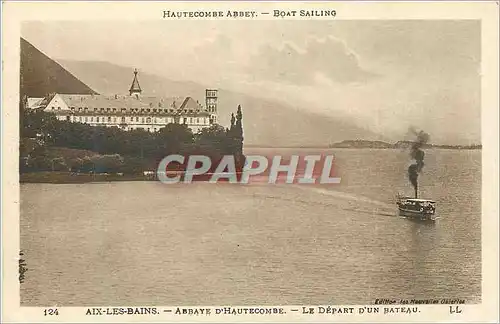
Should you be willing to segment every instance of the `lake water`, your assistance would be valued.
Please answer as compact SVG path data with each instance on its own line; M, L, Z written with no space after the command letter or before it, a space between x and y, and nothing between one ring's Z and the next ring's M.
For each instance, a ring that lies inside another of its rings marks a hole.
M223 305L362 304L373 303L376 298L461 298L470 303L481 302L481 151L426 150L425 166L420 178L420 197L436 199L440 218L435 224L414 221L397 216L394 198L396 193L414 194L405 174L409 163L408 152L396 150L299 150L251 149L244 153L334 153L341 184L322 186L249 184L245 185L203 183L166 185L156 182L124 182L57 185L51 184L21 184L21 245L29 271L21 288L21 301L23 306L168 305Z

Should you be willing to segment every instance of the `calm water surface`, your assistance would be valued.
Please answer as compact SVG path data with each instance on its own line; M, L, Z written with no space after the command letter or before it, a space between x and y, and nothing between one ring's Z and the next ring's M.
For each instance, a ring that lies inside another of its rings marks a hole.
M409 161L407 152L395 150L335 150L337 171L342 178L341 185L318 186L205 184L165 185L155 182L124 182L58 185L48 184L21 184L21 244L29 270L21 287L21 303L27 306L153 305L338 304L368 304L379 298L462 298L472 303L481 301L481 151L427 150L424 171L420 178L421 197L435 199L441 219L434 224L418 222L396 216L394 196L397 192L413 194L405 174ZM272 154L277 150L255 150L245 152ZM318 149L303 150L298 153L318 153ZM278 152L294 154L298 151L289 149Z

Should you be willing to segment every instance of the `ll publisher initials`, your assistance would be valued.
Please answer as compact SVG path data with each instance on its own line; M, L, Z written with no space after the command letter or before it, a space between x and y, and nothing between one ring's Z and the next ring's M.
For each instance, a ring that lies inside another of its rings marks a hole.
M449 310L450 314L451 314L458 313L456 314L462 313L462 311L458 305L456 306L449 306Z

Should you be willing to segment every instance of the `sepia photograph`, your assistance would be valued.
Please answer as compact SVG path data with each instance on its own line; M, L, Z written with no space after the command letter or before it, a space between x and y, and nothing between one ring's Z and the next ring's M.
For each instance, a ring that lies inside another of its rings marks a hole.
M340 11L331 5L272 8L221 10L193 7L183 10L165 5L155 19L26 19L19 24L18 79L18 118L8 122L18 128L16 185L19 217L18 288L20 308L41 308L47 321L67 307L84 307L86 315L198 315L202 304L217 315L308 313L337 315L370 313L420 313L423 305L445 305L444 314L462 313L463 307L484 303L484 203L485 160L483 149L485 143L483 87L484 61L484 27L480 19L338 19ZM301 305L292 309L272 308L278 305ZM365 305L364 311L348 305Z
M384 296L412 299L448 298L473 303L481 302L481 183L480 24L476 21L412 21L262 22L257 28L250 23L218 22L184 22L153 23L117 22L27 22L22 26L20 112L21 250L26 267L21 286L21 304L37 306L110 304L303 304L336 303L369 304ZM339 184L236 183L210 183L205 177L191 183L163 184L155 174L160 160L170 154L194 155L201 152L213 156L224 154L278 156L333 154L335 172L342 178Z

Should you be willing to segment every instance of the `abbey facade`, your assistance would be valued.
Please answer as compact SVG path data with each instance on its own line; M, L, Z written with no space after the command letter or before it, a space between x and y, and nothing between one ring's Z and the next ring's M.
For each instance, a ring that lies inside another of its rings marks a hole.
M153 97L143 96L138 77L138 72L134 70L134 77L128 95L116 95L112 96L98 95L55 94L45 106L44 111L54 113L59 120L83 123L94 126L118 127L125 130L143 129L150 132L155 132L170 123L186 124L194 133L217 122L217 110L218 90L208 88L205 92L205 105L190 97ZM40 108L41 98L28 98L28 105L32 108Z

